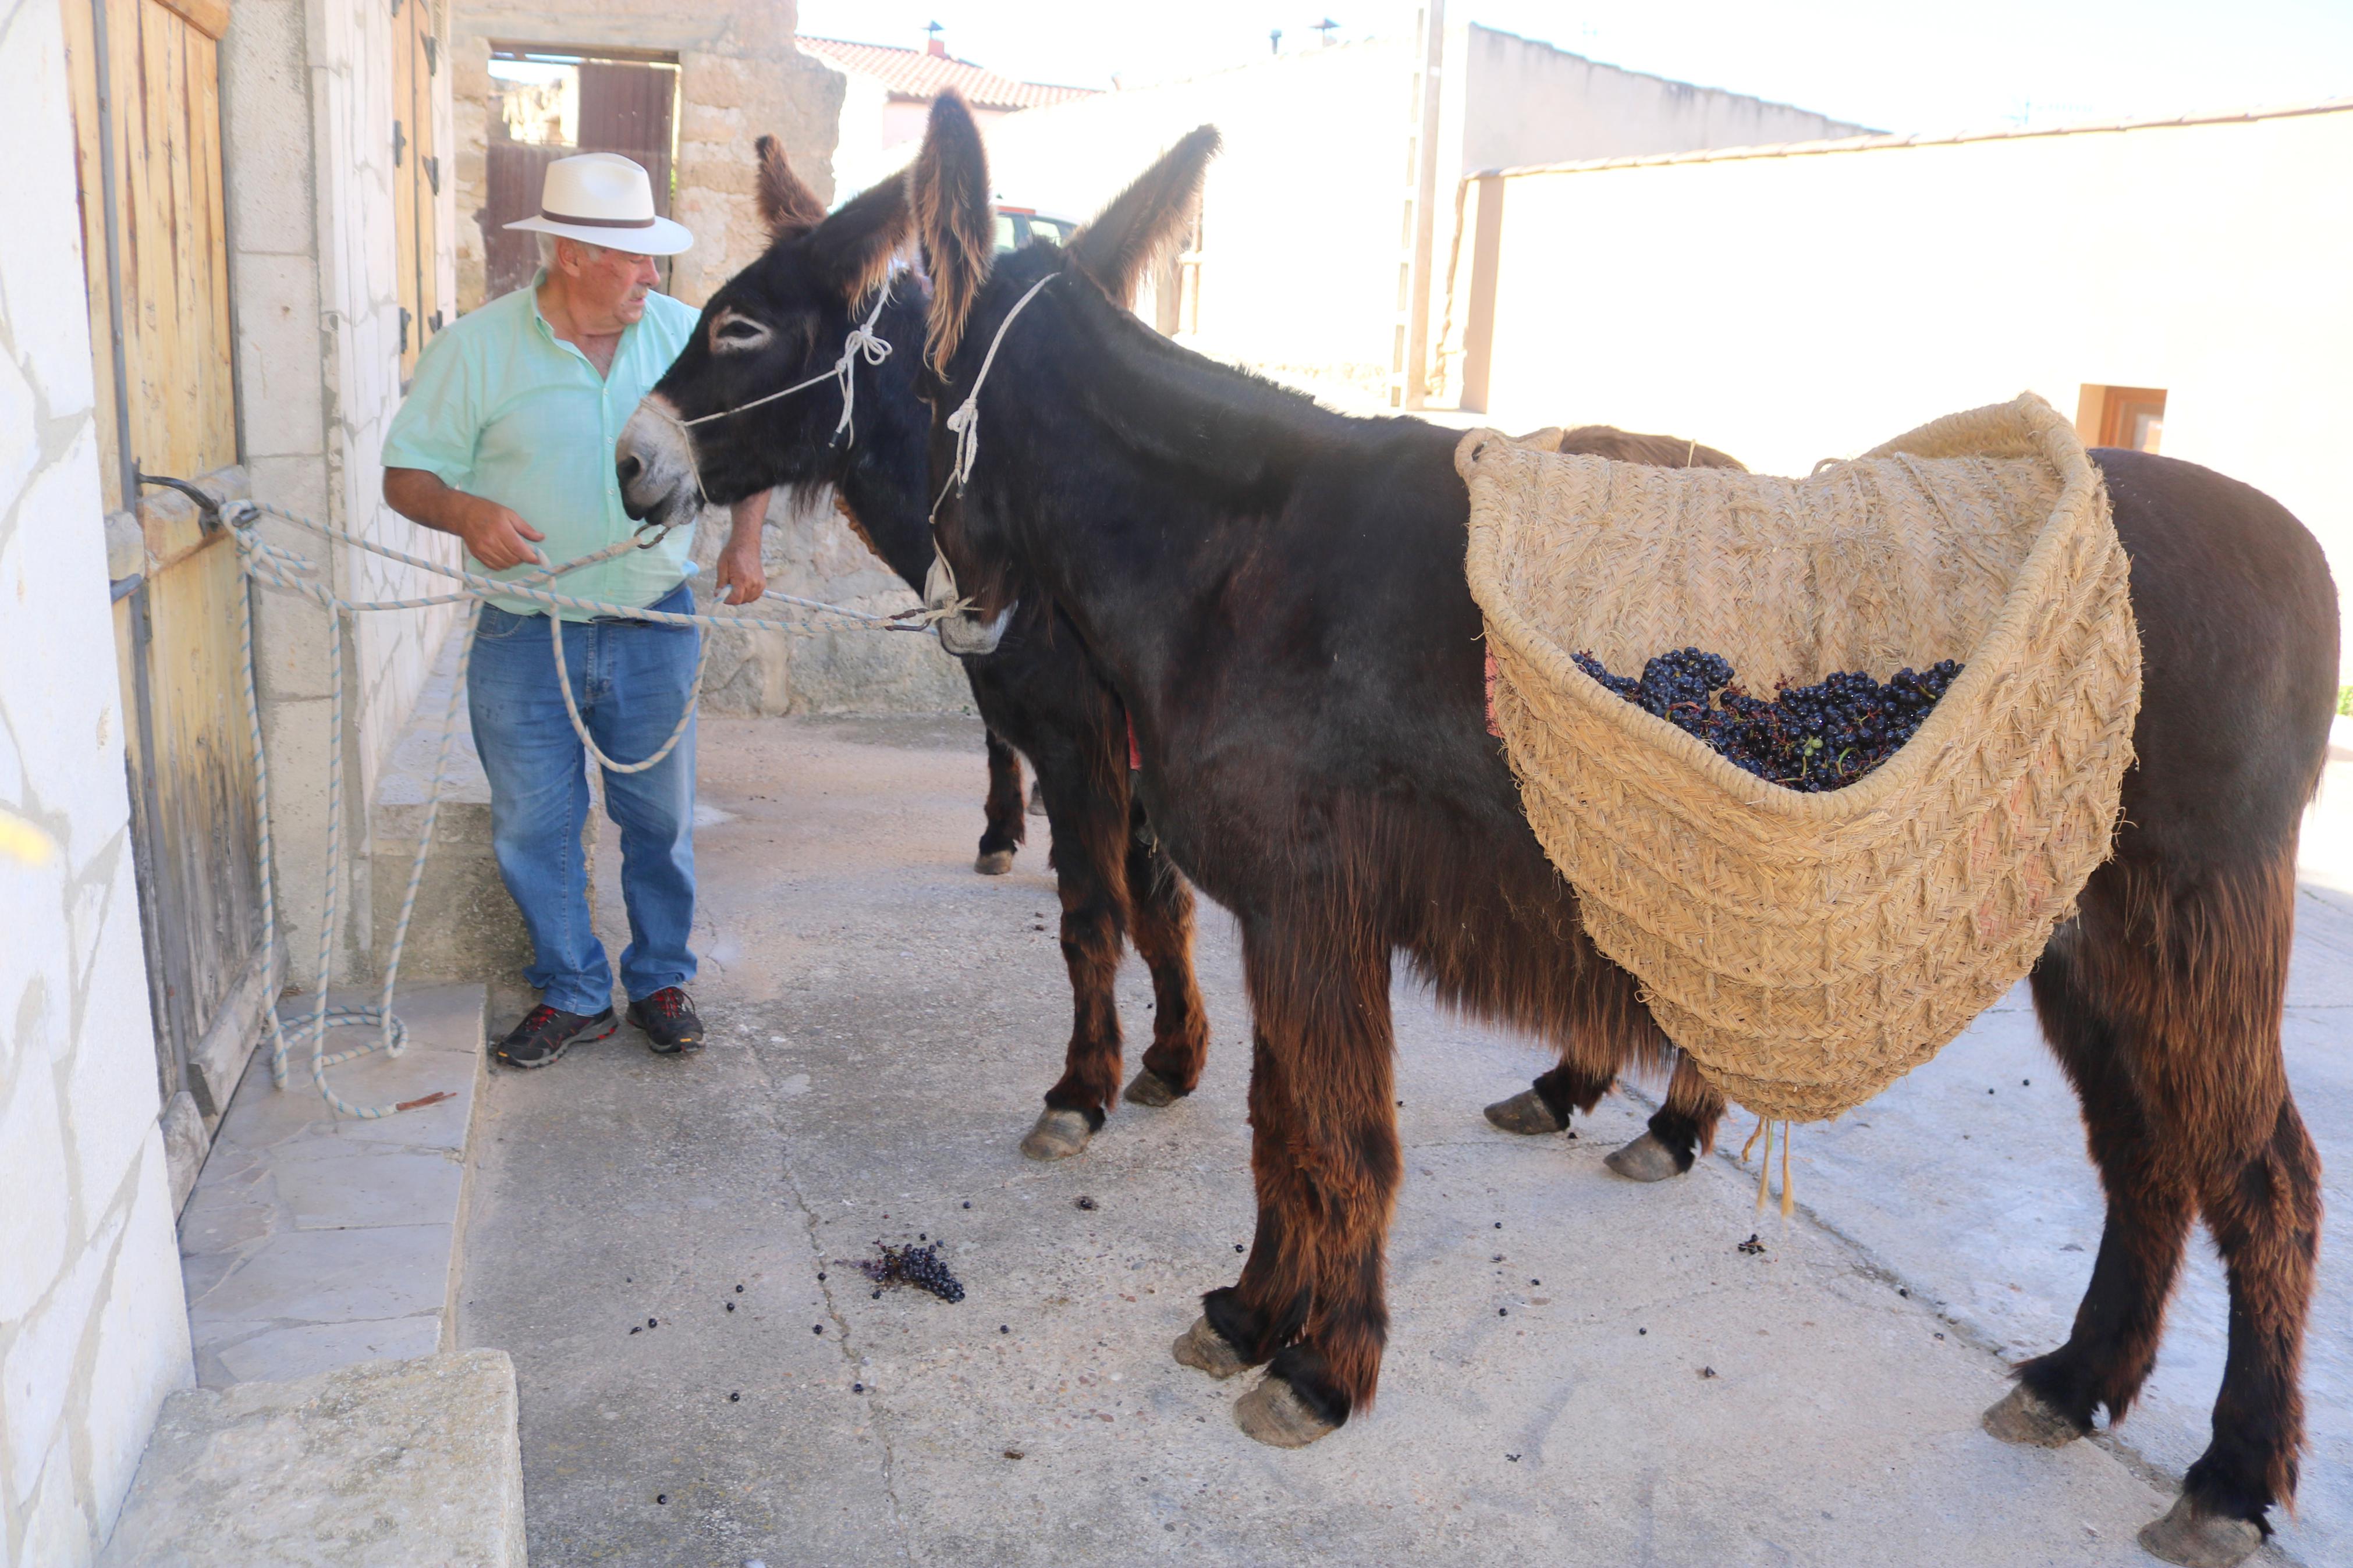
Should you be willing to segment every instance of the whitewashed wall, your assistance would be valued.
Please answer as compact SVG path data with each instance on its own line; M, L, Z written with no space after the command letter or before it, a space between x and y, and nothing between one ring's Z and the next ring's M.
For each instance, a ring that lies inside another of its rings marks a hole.
M1600 65L1541 43L1465 25L1442 37L1435 176L1429 211L1414 211L1421 55L1410 40L1392 37L1307 50L1187 80L1108 94L1008 116L986 129L993 179L1003 200L1087 218L1171 143L1200 123L1215 123L1225 143L1204 184L1198 330L1184 339L1201 351L1304 385L1345 406L1388 408L1398 345L1410 328L1402 268L1420 230L1430 239L1429 331L1440 327L1459 177L1482 167L1834 136L1859 130L1799 109Z
M0 226L0 1563L71 1568L91 1562L111 1526L164 1395L191 1381L189 1347L164 1148L129 832L120 701L107 584L84 275L59 12L54 0L0 0L0 145L7 149L12 221Z
M1398 293L1412 50L1400 39L1337 45L1177 82L1106 94L1008 116L987 130L993 182L1006 202L1088 219L1177 139L1204 122L1218 125L1225 143L1204 184L1198 327L1184 340L1204 352L1341 396L1386 402Z

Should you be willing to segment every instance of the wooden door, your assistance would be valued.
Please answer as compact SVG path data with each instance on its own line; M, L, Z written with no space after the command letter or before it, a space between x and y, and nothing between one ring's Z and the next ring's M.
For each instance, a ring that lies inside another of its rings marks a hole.
M562 66L570 79L554 85L557 95L577 95L572 141L516 139L503 116L493 113L486 153L486 205L480 214L484 244L487 298L495 298L530 283L539 266L535 236L507 230L504 225L537 214L546 163L578 153L610 152L630 157L649 172L656 214L670 216L673 127L679 69L670 59L596 58L554 47L533 47L527 55L533 64ZM500 49L498 58L522 59L525 51ZM659 262L667 287L670 261Z
M228 0L60 0L71 79L107 508L132 516L143 544L139 567L113 585L136 867L164 1103L185 1092L207 1121L222 1109L274 977L259 974L258 845L253 773L240 689L238 616L248 588L228 536L182 497L142 484L153 474L201 481L216 496L241 494L223 194L217 40L229 20Z

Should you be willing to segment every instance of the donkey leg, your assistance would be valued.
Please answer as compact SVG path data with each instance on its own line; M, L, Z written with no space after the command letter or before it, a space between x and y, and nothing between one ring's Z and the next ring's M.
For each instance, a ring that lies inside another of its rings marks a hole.
M1715 1131L1725 1108L1722 1095L1707 1081L1688 1054L1679 1053L1668 1090L1660 1109L1649 1119L1646 1131L1605 1158L1605 1164L1617 1174L1639 1182L1654 1182L1688 1173L1700 1151L1712 1148Z
M985 731L990 784L985 803L985 829L980 840L975 869L982 875L1001 875L1010 871L1016 853L1026 838L1021 762L1018 753L992 730Z
M1039 1160L1062 1159L1080 1152L1101 1125L1119 1089L1123 1046L1113 984L1123 952L1127 900L1123 844L1127 806L1124 776L1112 781L1062 748L1046 747L1032 755L1048 796L1054 847L1051 857L1061 906L1060 945L1072 985L1073 1021L1063 1075L1045 1094L1045 1110L1020 1146L1025 1156Z
M1483 1113L1490 1123L1505 1131L1525 1135L1543 1135L1567 1131L1575 1111L1590 1111L1616 1079L1613 1073L1566 1059L1535 1079L1528 1089L1486 1107Z
M2172 1510L2140 1532L2141 1544L2158 1556L2184 1564L2237 1562L2271 1533L2267 1507L2294 1499L2303 1430L2299 1368L2316 1267L2321 1210L2318 1158L2293 1101L2283 1093L2270 1129L2251 1149L2207 1163L2200 1185L2201 1211L2225 1262L2231 1303L2224 1376L2212 1415L2212 1441L2185 1476L2182 1495Z
M1289 1132L1307 1300L1302 1335L1276 1353L1262 1382L1235 1405L1235 1420L1246 1434L1275 1447L1302 1447L1336 1429L1374 1400L1386 1337L1385 1248L1402 1166L1394 1110L1388 953L1368 931L1309 927L1305 921L1247 946L1252 999L1272 1058L1295 1089ZM1353 901L1334 896L1309 907L1347 910Z
M2200 1210L2225 1263L2230 1305L2226 1368L2211 1417L2212 1440L2187 1473L2179 1503L2140 1534L2145 1548L2177 1563L2235 1563L2271 1533L2267 1509L2294 1500L2304 1438L2300 1374L2304 1336L2316 1268L2321 1210L2319 1162L2289 1089L2279 1033L2293 935L2295 889L2292 840L2261 867L2212 879L2173 912L2178 942L2204 963L2178 970L2168 1002L2188 1027L2168 1033L2163 1075L2181 1140L2194 1156Z
M1138 801L1132 801L1125 877L1131 902L1130 929L1135 947L1149 968L1155 990L1154 1038L1124 1098L1145 1106L1165 1106L1194 1090L1207 1058L1208 1022L1192 961L1195 902L1190 886L1160 849Z
M2095 1400L2121 1417L2153 1361L2165 1294L2193 1210L2202 1210L2226 1264L2231 1297L2229 1351L2208 1449L2190 1468L2178 1505L2141 1534L2145 1548L2187 1564L2233 1563L2261 1544L2269 1505L2292 1500L2303 1436L2298 1368L2317 1251L2318 1163L2289 1095L2278 1035L2294 924L2293 838L2286 848L2232 865L2185 867L2111 862L2085 890L2079 942L2056 943L2035 973L2038 1009L2081 1093L2110 1199L2111 1219L2074 1340L2023 1373L2028 1385L2081 1429ZM2105 1031L2054 1028L2044 994L2072 990L2106 1017ZM2065 1359L2094 1314L2114 1319L2109 1356ZM2137 1233L2119 1223L2135 1184L2147 1219Z
M2036 1010L2047 1041L2079 1094L2089 1148L2107 1198L2107 1215L2092 1276L2065 1345L2021 1365L2016 1387L1984 1415L1986 1429L2006 1441L2055 1447L2090 1431L2101 1406L2117 1419L2127 1410L2155 1362L2169 1292L2183 1250L2195 1203L2189 1174L2131 1059L2141 1033L2131 1020L2118 1016L2120 998L2099 989L2081 951L2085 938L2063 932L2041 959L2031 978Z
M1271 1051L1263 1030L1254 1030L1248 1105L1257 1215L1253 1241L1236 1285L1208 1290L1203 1297L1203 1314L1173 1348L1176 1360L1221 1379L1270 1360L1297 1335L1305 1320L1310 1293L1303 1195L1293 1147L1297 1114L1285 1068Z

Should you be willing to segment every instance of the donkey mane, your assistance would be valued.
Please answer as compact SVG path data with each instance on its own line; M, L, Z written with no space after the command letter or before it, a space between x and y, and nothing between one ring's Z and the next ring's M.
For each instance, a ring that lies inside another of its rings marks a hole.
M1070 270L1048 290L1062 292L1076 341L1093 353L1087 374L1100 378L1091 395L1075 400L1086 418L1126 451L1155 465L1171 467L1224 493L1257 496L1287 479L1302 464L1339 446L1388 435L1407 420L1354 417L1322 406L1308 394L1211 358L1166 338L1103 296L1081 271ZM1039 243L1007 267L1004 286L1022 289L1061 258L1050 245ZM1025 346L1025 359L1033 362L1051 349L1037 342ZM1027 323L1016 321L1008 337L1019 339Z

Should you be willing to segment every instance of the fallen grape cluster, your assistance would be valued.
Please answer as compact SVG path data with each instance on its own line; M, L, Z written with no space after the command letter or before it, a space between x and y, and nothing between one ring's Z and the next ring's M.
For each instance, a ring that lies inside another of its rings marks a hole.
M896 1247L877 1240L878 1258L857 1262L857 1267L878 1286L910 1285L929 1292L949 1303L960 1302L965 1296L965 1289L938 1256L940 1242Z
M1770 700L1752 696L1736 684L1734 667L1719 655L1689 647L1650 658L1639 679L1613 674L1588 651L1574 656L1577 667L1609 690L1694 736L1745 771L1779 785L1811 794L1842 788L1869 773L1909 740L1958 674L1962 666L1948 658L1920 671L1903 668L1883 684L1863 671L1837 671L1812 685L1793 688L1781 681Z

